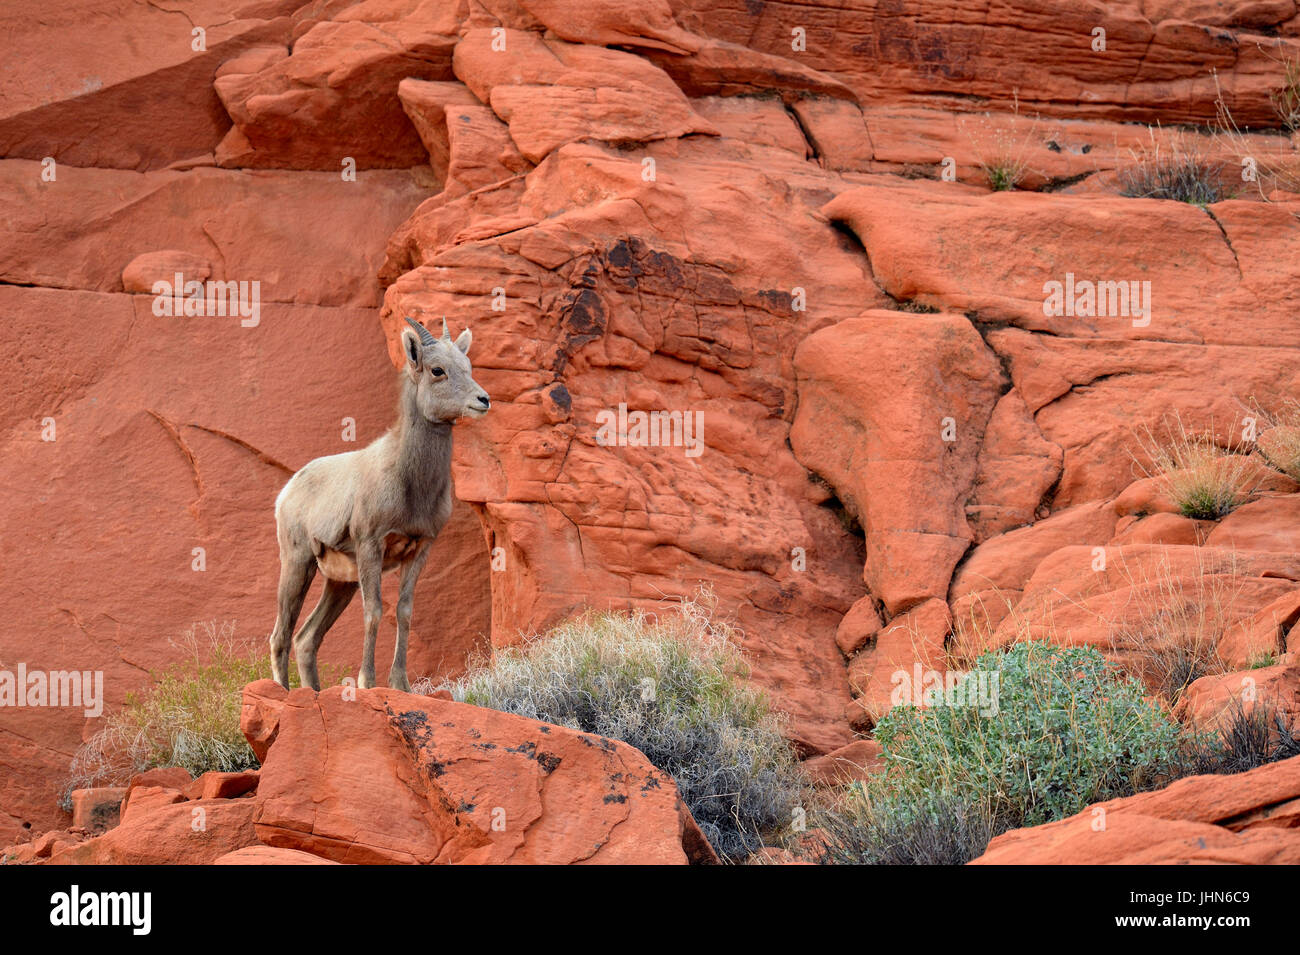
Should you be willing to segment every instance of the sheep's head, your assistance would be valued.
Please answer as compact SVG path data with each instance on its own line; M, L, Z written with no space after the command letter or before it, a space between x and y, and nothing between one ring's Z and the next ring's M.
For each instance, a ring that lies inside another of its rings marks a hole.
M473 380L471 364L467 356L473 335L467 327L453 343L444 318L442 336L438 338L408 316L407 321L411 328L402 332L402 347L406 362L405 370L416 390L416 407L427 420L451 422L463 416L475 418L486 414L490 404L489 395Z

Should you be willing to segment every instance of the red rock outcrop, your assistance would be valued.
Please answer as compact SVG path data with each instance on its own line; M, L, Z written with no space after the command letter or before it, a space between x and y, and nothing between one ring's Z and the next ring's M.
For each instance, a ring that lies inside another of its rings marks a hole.
M0 83L0 309L8 334L0 574L26 583L0 596L0 613L24 627L0 639L0 664L104 672L105 713L187 651L170 643L202 621L260 643L273 618L277 570L270 506L287 475L313 457L360 446L391 423L396 340L406 315L475 328L473 361L495 409L456 438L457 510L417 591L411 670L436 676L459 670L470 652L511 643L583 607L648 607L708 584L742 629L755 680L791 718L789 733L806 755L842 753L896 667L941 660L958 636L974 651L1031 634L1124 649L1124 627L1170 590L1216 598L1224 651L1238 667L1262 649L1291 650L1299 489L1276 474L1258 498L1217 523L1180 516L1159 481L1136 483L1134 432L1173 412L1235 449L1249 408L1275 411L1298 391L1296 196L1232 183L1243 158L1295 163L1296 143L1266 130L1232 142L1193 139L1219 164L1236 197L1204 206L1120 197L1117 178L1147 142L1169 147L1179 136L1113 121L1207 122L1219 89L1239 123L1276 127L1268 97L1300 43L1295 4L1115 3L1100 13L1059 0L1023 0L972 21L955 1L847 4L388 0L147 5L97 0L60 15L21 0L0 18L19 50ZM67 824L52 804L74 748L100 724L80 708L7 708L0 717L0 842ZM258 318L155 315L154 282L186 279L260 283ZM1150 282L1130 313L1046 314L1048 282ZM322 647L324 661L352 670L359 656L359 601ZM984 166L1008 148L1024 166L1020 191L989 194ZM149 858L133 819L97 852L105 859ZM641 442L626 412L676 413L666 440ZM245 713L258 751L275 743L277 701ZM392 618L381 629L381 656L391 650Z
M482 708L389 690L298 690L287 695L269 680L245 689L246 712L281 698L277 734L261 772L254 823L259 840L268 846L304 851L343 863L523 863L528 864L619 863L666 864L716 860L677 793L675 783L626 744Z

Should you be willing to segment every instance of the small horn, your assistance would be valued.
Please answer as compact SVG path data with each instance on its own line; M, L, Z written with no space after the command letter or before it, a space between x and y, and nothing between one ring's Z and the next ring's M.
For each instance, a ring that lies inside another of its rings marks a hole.
M450 340L449 331L447 321L445 315L443 318L443 327L442 338L445 340Z
M419 333L422 345L427 346L435 344L436 340L430 332L422 325L418 323L408 316L404 320Z

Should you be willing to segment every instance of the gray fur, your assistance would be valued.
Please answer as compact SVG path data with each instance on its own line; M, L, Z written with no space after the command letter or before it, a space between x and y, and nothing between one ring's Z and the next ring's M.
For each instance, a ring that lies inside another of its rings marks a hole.
M451 515L453 490L451 477L452 423L462 416L480 417L488 411L488 395L474 380L467 355L472 336L468 328L452 343L445 323L439 339L408 317L412 329L402 332L402 348L407 361L402 371L398 423L365 449L314 459L296 473L277 497L275 509L281 564L277 618L271 639L273 677L287 688L289 640L312 579L319 568L326 582L319 602L292 640L302 684L320 690L316 656L324 636L360 588L366 629L359 687L375 686L374 651L381 611L381 574L398 569L397 644L387 683L392 687L409 691L406 656L414 586L433 542Z

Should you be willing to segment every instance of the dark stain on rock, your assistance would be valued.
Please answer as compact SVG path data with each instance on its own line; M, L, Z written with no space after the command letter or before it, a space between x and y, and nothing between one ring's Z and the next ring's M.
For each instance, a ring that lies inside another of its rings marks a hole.
M567 388L562 384L556 384L549 390L548 395L550 399L555 405L559 409L566 413L570 412L572 408L572 400L571 395Z
M558 755L545 752L538 752L536 756L537 761L545 773L549 775L559 766L562 760Z

